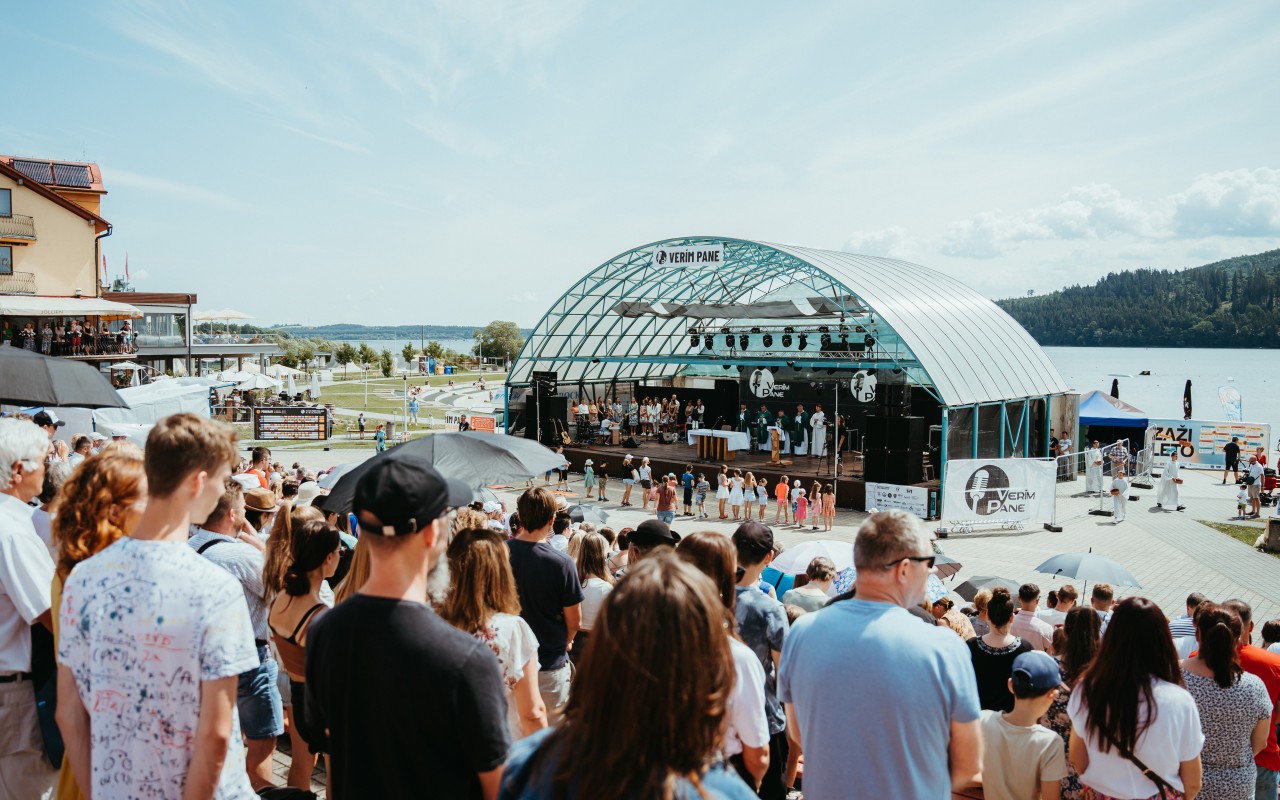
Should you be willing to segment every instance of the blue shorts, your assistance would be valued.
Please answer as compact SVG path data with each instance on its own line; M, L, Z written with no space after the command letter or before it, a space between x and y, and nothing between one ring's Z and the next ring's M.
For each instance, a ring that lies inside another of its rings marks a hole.
M281 696L277 685L278 665L264 646L257 649L260 661L259 667L241 674L238 679L237 708L242 733L245 739L273 739L284 732L284 721Z
M675 515L675 511L661 511L656 513L656 518L670 525L674 521Z

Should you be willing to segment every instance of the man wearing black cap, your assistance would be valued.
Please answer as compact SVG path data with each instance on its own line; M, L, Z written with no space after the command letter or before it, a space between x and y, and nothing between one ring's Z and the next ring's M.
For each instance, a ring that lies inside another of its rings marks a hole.
M403 797L496 798L502 765L509 746L504 686L498 662L489 647L441 620L426 602L428 572L445 552L449 509L467 505L472 495L463 485L443 479L428 462L409 457L383 458L373 465L355 486L352 506L369 546L370 575L358 593L311 623L306 640L307 715L313 725L329 730L333 792L341 797Z
M538 642L539 688L551 723L558 721L568 700L572 667L568 658L568 649L579 629L581 617L582 590L574 561L547 542L556 514L556 497L542 487L524 491L516 503L522 528L515 538L507 540L510 560L521 605L521 615L533 630Z
M736 590L735 614L740 637L759 659L765 675L765 709L770 731L769 766L760 784L759 796L767 800L774 798L781 800L787 793L783 775L787 761L786 717L777 695L777 667L788 631L789 624L783 605L760 588L760 579L763 571L773 558L774 537L771 528L761 523L749 521L740 525L733 534L733 541L737 551L740 574Z
M658 519L646 519L629 536L630 546L628 560L628 566L634 566L637 562L661 547L674 547L678 542L680 538L679 534L671 531L667 523Z

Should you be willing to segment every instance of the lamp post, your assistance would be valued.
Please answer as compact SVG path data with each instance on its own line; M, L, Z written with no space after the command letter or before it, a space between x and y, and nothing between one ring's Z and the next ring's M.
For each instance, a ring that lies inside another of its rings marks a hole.
M407 407L407 401L409 386L409 375L407 365L403 375L404 385L403 410L403 429L406 433L409 429L409 425Z

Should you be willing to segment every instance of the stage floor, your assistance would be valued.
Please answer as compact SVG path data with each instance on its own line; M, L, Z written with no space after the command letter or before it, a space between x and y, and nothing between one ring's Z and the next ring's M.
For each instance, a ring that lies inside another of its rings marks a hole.
M783 474L792 482L798 479L807 492L815 481L834 484L838 507L865 511L865 485L862 474L862 460L859 454L845 453L843 474L837 477L832 474L834 464L832 458L815 458L805 455L782 455L783 465L771 465L769 452L732 451L733 460L721 461L699 460L696 448L683 440L669 444L650 438L638 439L638 446L630 449L617 445L576 443L564 446L564 452L574 472L581 473L586 459L592 458L597 474L602 464L606 465L610 480L609 493L621 496L622 463L625 455L631 454L637 467L642 458L648 457L655 475L673 473L679 477L687 464L693 464L693 474L703 473L714 488L716 484L715 476L722 464L728 467L731 475L735 469L752 473L757 480L766 479L771 488L770 501L774 497L772 489ZM937 487L936 482L918 485Z

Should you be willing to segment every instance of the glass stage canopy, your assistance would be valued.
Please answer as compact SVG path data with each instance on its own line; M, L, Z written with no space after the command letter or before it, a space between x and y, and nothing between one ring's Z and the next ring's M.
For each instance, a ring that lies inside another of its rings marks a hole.
M798 372L851 375L865 369L923 389L942 407L943 448L979 454L977 427L999 428L999 441L980 448L984 455L1038 455L1050 399L1070 392L1060 375L1030 335L997 305L949 275L900 260L728 238L699 236L669 239L629 249L592 270L555 301L541 319L513 365L507 385L516 388L531 386L535 372L554 372L560 388L592 384L659 383L685 377L730 377L734 368L750 369L783 364Z

